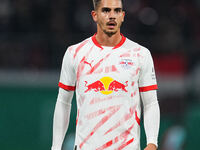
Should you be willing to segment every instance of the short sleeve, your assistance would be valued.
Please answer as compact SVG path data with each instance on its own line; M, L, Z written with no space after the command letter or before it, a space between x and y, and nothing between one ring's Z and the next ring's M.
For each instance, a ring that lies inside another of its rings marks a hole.
M141 62L141 67L139 79L139 90L140 92L144 92L152 90L154 90L158 89L156 79L155 71L152 57L149 50L145 49L144 48L145 52L144 50L145 53L141 59L142 59Z
M75 90L76 77L75 73L74 64L73 58L71 52L68 48L63 58L62 66L61 71L60 78L58 86L66 90L73 91Z

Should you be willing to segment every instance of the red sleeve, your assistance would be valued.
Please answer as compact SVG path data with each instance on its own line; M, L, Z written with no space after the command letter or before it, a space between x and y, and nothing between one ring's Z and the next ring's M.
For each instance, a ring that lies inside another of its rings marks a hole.
M59 87L64 89L67 90L71 91L75 91L75 86L70 86L62 84L64 83L59 82L58 85Z
M157 84L153 85L144 87L139 87L139 91L142 92L144 92L152 90L157 90L158 88Z

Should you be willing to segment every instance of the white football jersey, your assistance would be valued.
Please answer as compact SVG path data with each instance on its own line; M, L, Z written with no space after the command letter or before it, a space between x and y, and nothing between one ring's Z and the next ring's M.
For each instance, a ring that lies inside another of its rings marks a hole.
M95 35L79 43L69 47L64 55L59 85L62 89L76 91L77 107L77 119L75 145L78 150L140 150L140 119L141 109L140 96L139 92L143 92L157 89L157 86L152 57L148 49L128 39L122 35L122 38L120 43L114 47L104 47L97 43Z

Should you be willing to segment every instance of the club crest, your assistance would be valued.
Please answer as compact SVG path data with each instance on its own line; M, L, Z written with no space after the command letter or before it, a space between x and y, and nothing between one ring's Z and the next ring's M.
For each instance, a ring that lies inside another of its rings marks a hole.
M125 69L128 69L132 67L133 65L133 63L131 59L122 59L120 62L121 67Z

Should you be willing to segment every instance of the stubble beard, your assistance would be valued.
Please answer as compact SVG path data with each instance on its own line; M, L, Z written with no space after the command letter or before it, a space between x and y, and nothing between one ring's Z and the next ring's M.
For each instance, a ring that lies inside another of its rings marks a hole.
M123 22L119 23L120 24L116 26L119 26L116 28L119 28L113 31L109 31L105 29L102 28L104 27L102 27L100 22L99 25L103 32L109 37L111 37L116 34L118 30L119 30L122 24L122 23Z
M103 30L103 31L107 36L112 37L112 35L116 34L118 32L116 31L112 31L114 32L110 31Z
M117 29L113 31L111 31L103 30L104 33L110 37L114 35L118 32L118 29L119 31L122 24L122 22L120 23L117 25L116 24L117 28Z

